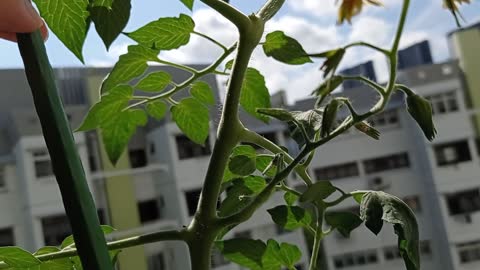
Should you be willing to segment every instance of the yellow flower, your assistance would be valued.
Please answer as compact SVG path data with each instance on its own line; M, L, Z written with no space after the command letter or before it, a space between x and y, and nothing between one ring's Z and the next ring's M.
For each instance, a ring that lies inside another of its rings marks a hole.
M450 10L454 17L458 26L460 26L460 23L458 17L460 17L461 19L461 14L459 14L458 9L459 9L459 5L464 3L469 4L471 3L471 0L444 0L444 7Z
M370 4L377 6L381 6L383 4L378 0L342 0L342 2L339 9L338 16L338 23L341 24L346 20L350 23L351 23L351 18L356 15L360 13L365 3ZM459 0L462 1L470 1L468 0ZM453 1L451 0L446 0L449 1Z

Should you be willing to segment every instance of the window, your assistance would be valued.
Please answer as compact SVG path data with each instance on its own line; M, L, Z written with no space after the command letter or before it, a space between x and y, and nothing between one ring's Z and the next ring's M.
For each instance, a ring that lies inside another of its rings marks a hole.
M378 262L378 258L377 253L375 250L366 250L368 251L363 251L359 252L344 254L339 256L335 256L333 259L334 261L334 265L336 269L341 269L351 267L377 263Z
M459 110L459 107L455 91L452 91L435 95L433 95L424 97L431 103L432 107L433 114L445 114L451 112L455 112Z
M153 200L144 201L138 203L138 209L141 223L149 222L154 221L160 219L160 212L159 208L158 203L157 201L153 199Z
M211 152L208 137L205 143L205 146L199 145L193 142L183 135L179 135L175 137L176 141L176 142L178 154L180 160L185 159L187 159L196 157L207 156L211 154Z
M402 259L400 252L397 246L388 246L390 247L385 247L383 250L385 260L389 261L394 260ZM424 240L419 242L419 251L422 256L431 256L432 252L431 253L430 241L426 240Z
M429 240L422 240L424 241L420 241L419 246L419 250L421 255L424 256L431 256L432 254L432 252L430 242Z
M41 219L42 228L44 237L45 245L48 246L57 246L61 244L64 239L71 234L71 228L67 216L63 215L59 215L55 216L47 217Z
M5 188L6 186L5 171L5 167L1 165L0 166L0 190Z
M54 175L52 166L50 158L48 152L45 150L37 150L32 152L32 154L34 161L35 173L37 178L47 177L52 176Z
M151 155L155 154L156 150L155 146L155 142L154 144L153 142L149 144L149 150L150 154L153 154Z
M166 267L164 255L163 253L159 253L148 257L148 269L151 270L164 270L168 269Z
M374 127L380 128L382 127L397 126L399 125L399 121L398 112L397 110L388 110L381 113L370 118L369 119L369 123Z
M315 170L315 175L317 180L331 180L349 177L357 176L359 175L359 171L358 166L356 162L350 162L352 163L347 163L343 164L330 166L322 168L319 168Z
M384 248L383 252L384 254L385 260L389 261L392 260L400 259L402 258L398 248L397 246L392 246Z
M461 141L459 141L441 144L434 146L434 150L437 163L438 166L444 166L457 163L469 161L472 159L467 139Z
M252 232L250 230L246 230L244 231L237 232L234 234L234 238L252 238Z
M147 160L146 153L144 149L137 149L139 150L135 150L129 151L129 155L130 163L132 168L136 168L145 167L147 164Z
M12 228L4 228L0 229L0 247L5 246L14 246L15 244L14 233Z
M480 261L480 241L474 241L476 242L471 242L457 245L458 252L461 264L472 263L470 262Z
M480 210L480 193L478 189L463 191L455 194L447 195L447 204L449 211L450 215L468 214Z
M401 168L409 167L409 158L407 153L398 154L367 160L364 161L365 171L367 173L372 173Z
M421 212L421 207L420 200L418 196L407 196L409 197L404 197L403 200L414 212Z
M260 135L267 139L276 144L278 144L277 134L274 132L267 132L265 133L259 133L259 135ZM255 144L251 143L243 143L241 144L248 145L249 145L258 150L259 149L261 149L261 147Z
M225 258L219 250L215 248L213 248L211 254L211 267L214 268L226 265L230 263L229 261L225 259Z
M193 190L185 192L185 194L187 205L189 216L193 216L195 214L197 206L201 191L201 189L196 189L194 190Z

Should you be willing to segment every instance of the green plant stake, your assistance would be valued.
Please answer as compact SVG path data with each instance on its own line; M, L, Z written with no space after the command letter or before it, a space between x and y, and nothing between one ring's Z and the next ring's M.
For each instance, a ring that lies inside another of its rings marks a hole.
M23 60L28 81L31 88L34 102L41 124L44 136L52 162L53 169L60 189L65 209L71 225L77 249L84 269L93 270L108 270L113 269L103 233L100 226L92 196L89 190L83 168L61 100L55 84L55 77L47 56L43 40L39 32L28 34L17 34L18 44Z

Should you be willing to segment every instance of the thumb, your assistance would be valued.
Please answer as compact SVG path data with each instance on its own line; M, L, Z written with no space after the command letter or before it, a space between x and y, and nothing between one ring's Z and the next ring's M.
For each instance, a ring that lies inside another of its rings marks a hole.
M33 7L29 0L0 0L0 32L21 33L28 32L32 32L40 28L43 24L42 20L36 11Z

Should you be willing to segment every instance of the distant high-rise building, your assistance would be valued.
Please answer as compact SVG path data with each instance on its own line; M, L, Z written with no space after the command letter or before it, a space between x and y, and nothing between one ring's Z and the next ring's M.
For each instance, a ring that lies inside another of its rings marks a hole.
M376 81L376 76L372 61L368 61L368 62L363 63L350 68L345 69L341 71L340 70L340 74L350 76L355 76L359 75L364 76L370 79L371 80ZM343 83L343 88L345 89L349 89L359 87L363 84L361 82L352 80L348 80Z
M405 69L417 66L431 64L433 63L429 42L426 40L421 42L417 43L399 51L398 61L398 65L399 69Z

